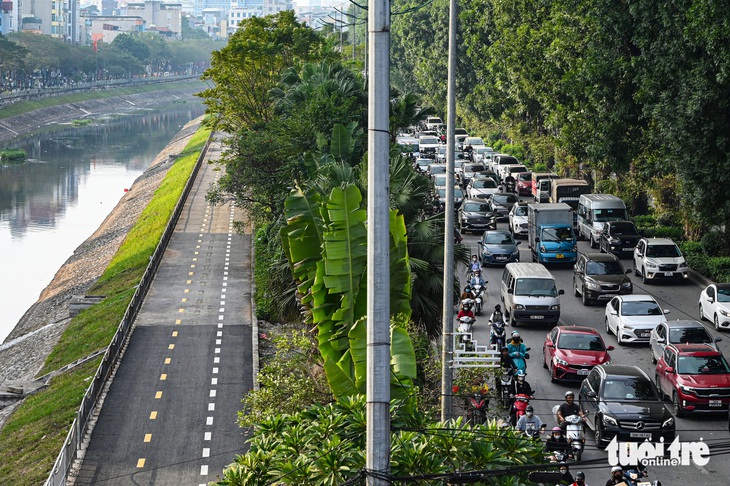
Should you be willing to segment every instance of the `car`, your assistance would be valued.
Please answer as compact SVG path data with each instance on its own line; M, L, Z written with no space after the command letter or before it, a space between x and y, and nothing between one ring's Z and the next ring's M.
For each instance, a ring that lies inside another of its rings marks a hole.
M634 264L635 274L642 277L642 282L645 284L661 279L673 279L683 281L689 278L689 267L679 248L671 239L665 238L641 238L634 250Z
M519 261L519 250L517 246L521 243L515 240L508 231L500 230L485 231L477 243L478 249L477 253L482 266L493 265L500 265Z
M433 183L435 188L437 188L446 187L447 183L447 174L433 174L431 177Z
M667 344L711 344L716 349L720 350L716 343L723 340L719 337L713 337L703 324L697 321L691 320L674 320L661 323L652 330L650 338L651 359L652 363L656 363L661 356Z
M476 199L467 199L462 204L458 212L458 221L460 233L466 233L467 231L478 232L482 232L491 229L496 229L497 225L496 218L485 201Z
M486 172L486 168L483 164L479 163L468 162L463 164L462 169L460 176L460 181L461 185L465 188L471 180L471 179L476 177L476 174Z
M426 158L417 158L415 163L415 167L418 172L422 173L426 173L428 169L428 166L434 163L434 159Z
M477 162L483 161L486 156L495 152L491 147L483 146L474 146L474 161Z
M532 193L532 172L522 172L516 175L516 191L519 196L530 196Z
M669 310L662 310L656 300L648 294L633 294L613 297L607 304L605 310L605 327L608 334L615 333L619 346L628 343L649 343L651 332L658 324L665 322Z
M720 331L730 327L730 284L710 284L701 292L699 300L699 314L700 320L709 320L714 323L715 330Z
M645 372L636 366L615 364L605 364L595 366L581 384L579 395L579 406L587 411L590 418L587 422L588 427L593 430L596 444L599 448L605 448L614 437L620 442L641 442L645 441L671 443L676 436L675 419L663 401L655 385L649 378Z
M436 157L435 157L437 162L445 164L446 162L446 157L447 147L445 146L441 146L437 148L436 153Z
M427 117L425 125L428 130L437 130L443 127L444 125L443 120L439 117Z
M633 294L633 287L630 279L627 274L632 270L626 270L615 255L592 252L590 253L579 253L573 268L573 283L574 295L582 298L583 305L587 306L597 301L606 301L617 295Z
M599 248L601 252L617 254L618 257L629 255L633 252L641 238L641 236L633 222L629 221L610 221L605 223L603 228L599 235Z
M680 418L690 412L716 412L723 411L730 406L730 367L721 352L717 350L708 344L667 344L656 366L655 379L660 394L671 399L675 415Z
M529 203L520 201L512 206L508 215L509 228L514 237L522 236L527 237L528 231L528 218L527 216L528 212L527 205Z
M503 222L508 221L508 214L514 204L518 203L519 199L514 194L499 192L490 195L488 199L492 211L499 214L498 221Z
M477 198L482 199L486 199L489 195L500 191L498 184L492 178L472 178L466 188L467 197L475 199Z
M460 187L456 186L454 189L454 210L459 209L464 199L464 193ZM442 210L445 206L446 189L445 186L437 189L437 197L440 202Z
M555 326L547 335L543 345L543 367L550 371L551 382L583 380L593 367L600 364L607 364L612 362L608 351L614 350L613 346L606 346L599 332L592 328L577 326Z
M433 157L435 160L436 152L440 144L438 137L434 135L423 135L423 134L419 136L419 155L426 157Z
M446 174L447 168L446 164L433 163L433 160L432 162L428 167L426 173L428 176L432 176L436 174Z

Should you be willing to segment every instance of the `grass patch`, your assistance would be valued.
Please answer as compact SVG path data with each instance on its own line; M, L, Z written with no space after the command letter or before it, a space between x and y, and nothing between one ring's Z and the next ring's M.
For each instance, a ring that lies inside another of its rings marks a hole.
M86 126L91 125L92 121L91 119L80 119L76 120L73 120L72 123L73 126Z
M24 402L13 414L11 419L0 432L0 447L3 459L0 463L0 484L11 484L17 486L44 484L51 470L85 392L99 365L101 358L97 358L53 379L48 388L28 398Z
M119 96L150 92L161 91L191 87L204 89L205 85L199 81L186 81L188 82L168 83L158 83L134 86L135 87L123 87L113 88L95 91L88 91L61 95L31 100L18 101L8 106L4 106L0 112L0 119L28 113L41 108L47 108L67 104L99 99L104 99Z
M115 332L158 243L210 131L209 127L201 127L192 138L179 158L171 168L149 204L125 239L104 273L89 292L93 294L107 296L103 301L81 312L72 320L46 361L39 375L52 371L107 346ZM87 378L93 375L100 362L96 360L54 379L50 388L25 400L9 418L0 435L0 449L2 456L0 463L0 484L27 485L43 484L59 452L89 382Z
M4 149L0 151L0 162L7 163L21 163L25 161L27 157L25 150L19 149Z

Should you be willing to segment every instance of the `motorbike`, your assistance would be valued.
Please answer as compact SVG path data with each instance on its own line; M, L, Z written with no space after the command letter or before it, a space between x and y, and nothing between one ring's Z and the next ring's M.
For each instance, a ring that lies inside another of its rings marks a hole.
M509 192L513 193L516 192L516 183L513 179L512 181L503 181L502 185L504 193L505 192Z
M487 421L487 411L489 400L487 394L480 390L467 398L467 418L472 425L477 424L485 424Z
M624 483L628 486L661 486L661 482L657 480L653 481L641 481L640 479L642 476L638 470L634 469L630 469L624 472Z
M508 409L511 401L510 392L513 380L513 371L511 370L502 373L499 379L500 397L502 404L505 409Z
M529 403L529 396L525 394L518 394L514 396L514 400L512 406L511 421L511 425L514 427L521 416L525 415L525 411Z
M494 322L491 322L490 339L490 343L497 346L497 350L498 350L505 346L505 322L502 320L498 320Z
M475 286L472 287L472 291L473 299L475 303L474 308L475 315L480 315L482 310L483 304L483 298L482 293L483 295L484 288L478 281Z
M583 418L579 414L575 414L564 418L567 423L565 431L566 438L571 447L572 453L576 461L580 461L585 447L585 430ZM553 415L555 415L557 420L557 412L560 406L560 405L553 407ZM582 412L587 416L587 411Z
M542 437L540 437L544 430L545 429L538 428L535 423L526 423L525 435L536 441L540 441Z

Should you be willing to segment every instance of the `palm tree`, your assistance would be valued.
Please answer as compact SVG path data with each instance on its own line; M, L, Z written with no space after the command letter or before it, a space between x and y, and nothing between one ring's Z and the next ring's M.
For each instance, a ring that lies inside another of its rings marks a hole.
M390 135L391 143L395 143L397 135L401 129L419 125L426 117L435 115L435 109L429 106L421 108L418 106L419 100L418 96L412 93L406 93L392 98L390 105Z

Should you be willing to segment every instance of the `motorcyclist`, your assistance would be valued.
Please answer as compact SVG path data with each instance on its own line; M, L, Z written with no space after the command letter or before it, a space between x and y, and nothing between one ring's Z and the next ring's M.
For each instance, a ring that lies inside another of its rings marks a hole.
M511 395L514 396L520 394L526 395L531 398L534 398L534 391L531 386L526 380L526 374L524 370L518 370L516 373L516 380L512 384Z
M518 370L526 371L526 363L525 358L527 354L527 350L526 346L522 342L520 335L517 331L513 331L511 336L511 340L507 345L510 355L513 359L514 363Z
M500 304L496 304L494 310L489 319L489 323L490 325L495 322L505 322L504 317L501 311L501 307Z
M585 421L586 417L580 407L575 401L575 396L573 391L569 390L565 392L565 402L561 404L557 411L557 421L564 434L567 426L566 417L577 414Z
M502 373L504 373L512 375L517 370L512 359L509 355L509 352L506 346L503 346L500 351L501 351L500 360L500 366ZM502 393L502 384L499 376L496 380L496 386L499 397Z
M506 177L502 180L504 187L505 191L509 190L510 188L514 189L516 181L514 177L511 173L508 173Z
M472 289L469 283L464 288L463 292L461 293L460 300L462 301L468 299L473 299L473 296Z
M467 159L472 160L473 160L473 148L471 144L467 144L463 149L464 154Z
M575 480L570 472L569 467L567 463L561 463L559 471L563 476L558 484L561 486L571 486Z
M561 428L556 426L552 430L550 436L546 439L545 447L548 452L559 452L570 453L572 448L563 434Z
M472 255L472 259L470 267L470 270L472 273L481 271L481 266L479 262L478 261L477 255Z
M624 476L623 469L619 466L614 466L611 470L611 478L606 482L606 486L614 486L620 484L624 482Z
M541 434L545 431L546 426L538 416L534 414L534 410L532 406L528 405L525 410L525 415L523 415L517 420L515 428L524 434L528 431L535 431Z
M467 316L473 318L474 318L474 314L472 310L472 304L467 299L466 301L462 301L461 308L458 314L457 315L457 319L461 319L459 318Z
M582 471L577 471L575 476L575 480L573 484L573 486L587 486L585 482L585 475Z
M471 286L473 287L477 285L482 285L480 286L484 287L486 283L482 277L481 271L482 270L478 269L476 271L472 271L472 276L470 282Z

